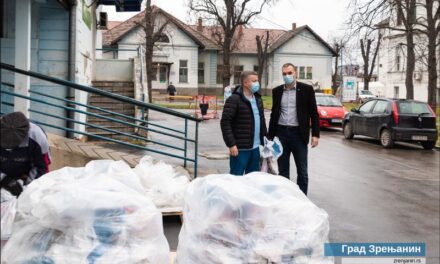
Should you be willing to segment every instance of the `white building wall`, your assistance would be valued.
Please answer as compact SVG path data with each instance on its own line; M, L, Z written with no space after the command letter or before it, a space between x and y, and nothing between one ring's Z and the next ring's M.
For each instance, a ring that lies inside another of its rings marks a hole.
M297 79L298 81L310 84L318 82L320 88L326 88L331 87L332 59L333 61L332 53L318 40L308 31L302 31L301 33L284 44L276 50L270 60L272 65L272 69L269 73L269 87L273 88L283 83L283 80L281 70L282 65L286 63L291 63L298 67L298 77L299 78L299 71L300 67L312 67L312 79Z

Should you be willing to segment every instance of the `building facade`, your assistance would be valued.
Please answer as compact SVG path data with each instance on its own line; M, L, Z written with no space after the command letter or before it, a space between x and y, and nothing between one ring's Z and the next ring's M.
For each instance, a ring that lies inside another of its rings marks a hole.
M197 25L187 25L170 14L154 6L158 11L158 19L169 21L164 34L160 42L156 43L153 60L153 66L155 73L153 79L153 89L164 93L167 86L172 82L177 88L179 94L220 94L223 87L221 76L222 68L222 55L221 48L215 40L217 28L204 26L200 19ZM282 83L281 66L285 63L290 62L297 66L298 77L299 81L313 85L316 89L330 87L331 83L332 61L335 54L332 48L324 41L308 26L297 27L293 24L292 30L258 29L240 27L234 39L233 50L230 60L231 64L230 72L231 76L230 85L238 84L240 73L246 70L253 70L258 71L257 46L255 39L257 35L263 36L269 30L269 41L267 69L263 72L262 86L270 89ZM123 22L104 32L103 37L103 48L117 50L117 55L113 52L102 53L103 58L110 58L127 59L138 55L136 49L145 43L143 29L138 25L143 21L144 11L128 20Z

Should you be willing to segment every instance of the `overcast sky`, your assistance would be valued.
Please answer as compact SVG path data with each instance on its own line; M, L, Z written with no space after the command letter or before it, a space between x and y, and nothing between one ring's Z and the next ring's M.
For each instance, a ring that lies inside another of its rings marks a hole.
M349 0L278 0L275 4L270 7L265 9L262 14L253 21L251 27L262 28L285 29L290 29L293 22L297 23L297 27L307 24L325 40L329 40L330 36L340 35L342 31L343 23L347 16L347 7ZM188 23L194 23L194 19L191 20L188 14L188 8L186 4L188 0L152 0L153 4L158 6L179 19ZM114 6L104 6L104 11L108 12L109 20L120 21L124 21L137 13L131 12L116 12Z

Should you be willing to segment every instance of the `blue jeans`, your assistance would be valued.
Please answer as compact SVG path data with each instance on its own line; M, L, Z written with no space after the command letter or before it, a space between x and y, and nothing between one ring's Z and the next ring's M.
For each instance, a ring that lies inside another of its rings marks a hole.
M308 147L301 137L300 132L298 127L293 127L289 128L278 125L277 134L283 147L283 151L282 155L278 158L279 175L286 177L288 179L290 179L290 154L292 153L295 161L297 172L297 184L304 194L307 194L308 184L308 171L307 167L308 161Z
M255 171L259 171L260 169L260 156L259 149L258 147L251 150L243 150L239 149L239 152L237 157L230 156L230 174L238 176L242 176L244 173L247 174Z

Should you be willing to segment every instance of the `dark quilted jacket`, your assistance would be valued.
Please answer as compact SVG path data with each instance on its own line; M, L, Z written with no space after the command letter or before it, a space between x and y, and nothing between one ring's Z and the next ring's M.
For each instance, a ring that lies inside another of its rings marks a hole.
M255 125L251 103L246 99L240 86L237 86L231 96L226 100L223 111L221 121L221 128L224 140L227 146L230 147L236 145L238 149L250 149L253 147L254 131L254 127ZM257 92L254 95L257 101L260 117L260 145L263 141L263 137L267 135L267 130L264 115L263 103L261 97Z

